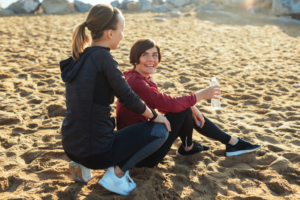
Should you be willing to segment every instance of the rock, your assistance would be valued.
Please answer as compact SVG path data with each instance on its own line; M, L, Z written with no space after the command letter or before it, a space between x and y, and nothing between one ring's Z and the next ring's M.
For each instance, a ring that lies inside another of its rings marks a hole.
M40 4L38 8L34 13L35 14L40 14L45 13L45 12L41 4Z
M127 10L125 9L127 9L127 5L130 3L136 2L132 0L123 0L120 4L118 8L123 9Z
M113 7L119 7L120 4L118 0L114 0L116 1L113 1L109 4Z
M39 8L40 4L39 0L25 0L27 1L23 0L24 1L18 0L21 1L23 10L27 13L34 13Z
M74 3L78 11L82 13L87 12L92 8L92 5L84 3L80 1L76 0L74 0Z
M153 12L166 12L167 10L167 9L166 5L163 5L159 6L154 6L152 9Z
M136 2L132 2L128 4L127 5L127 10L132 11L140 11L142 9L142 5L140 3Z
M167 11L174 12L181 12L180 8L172 8Z
M11 4L7 7L7 9L12 11L16 14L21 14L26 12L22 9L22 3L19 1L16 2Z
M272 1L274 0L264 0L261 2L257 2L259 3L255 4L263 9L271 9L272 7Z
M175 8L174 5L169 2L168 2L164 5L166 5L166 9L169 11L174 11Z
M163 5L164 4L163 0L153 0L153 4L156 5Z
M193 4L197 6L201 4L205 4L206 2L206 0L190 0L189 4L190 2L190 5ZM191 7L192 7L192 6L191 5Z
M277 0L273 0L272 9L272 13L275 15L295 14L297 13L300 14L300 1L287 1Z
M0 16L11 15L15 14L14 13L14 12L8 9L0 9Z
M174 11L169 13L171 17L180 17L181 13L178 11Z
M300 20L292 19L291 17L287 16L283 16L281 17L271 17L270 16L269 21L278 23L289 24L300 25Z
M172 4L176 7L179 8L185 5L189 4L190 1L188 0L169 0L165 1L168 3L168 2Z
M154 19L154 21L159 22L166 22L166 20L162 19Z
M258 5L257 5L251 9L250 12L251 14L262 13L266 14L269 12L267 10L262 8Z
M258 6L256 6L250 10L250 13L253 14L259 13L263 10Z
M195 12L207 14L211 14L216 12L217 10L214 4L208 3L207 4L201 5L196 8L195 7Z
M185 16L183 17L188 17L193 16L189 13L187 13L183 15Z
M142 5L142 9L140 10L144 11L148 11L152 10L152 1L150 0L139 0L138 2Z
M219 6L218 4L218 9L221 10L226 10L228 8L225 6L220 4Z
M71 7L68 1L69 0L43 0L42 4L43 8L47 14L63 14L74 13L76 12L75 8Z
M161 15L156 15L153 17L166 18L170 18L170 15L166 14L159 14Z
M38 0L18 0L18 1L9 5L7 9L12 11L16 14L28 13L32 13L36 11L39 7L40 3Z
M237 15L229 12L223 11L217 11L218 14L223 15L234 18L241 18Z
M244 5L244 0L210 0L209 3L216 4L220 4L224 5L228 7L235 8L242 8Z
M187 5L181 8L180 9L181 12L188 12L192 9L190 5Z

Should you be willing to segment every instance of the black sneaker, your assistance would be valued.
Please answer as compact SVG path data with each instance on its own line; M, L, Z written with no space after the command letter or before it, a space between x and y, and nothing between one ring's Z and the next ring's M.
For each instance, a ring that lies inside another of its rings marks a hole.
M232 145L228 144L226 146L226 156L235 156L247 153L252 152L260 148L261 146L262 145L257 145L251 144L251 143L246 141L241 138L238 138L239 140L237 144L236 145Z
M189 155L195 154L200 152L203 151L209 150L210 148L211 147L202 145L198 142L194 141L194 145L192 149L188 151L185 151L184 147L181 144L178 150L176 151L176 155L184 156Z

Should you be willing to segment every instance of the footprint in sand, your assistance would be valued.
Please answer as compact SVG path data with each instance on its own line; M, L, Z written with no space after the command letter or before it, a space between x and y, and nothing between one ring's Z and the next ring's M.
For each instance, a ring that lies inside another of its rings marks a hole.
M273 144L278 144L282 142L280 142L275 138L271 136L263 136L258 138L260 139L260 140L265 142Z
M292 139L294 140L290 141L290 143L296 146L300 147L300 140L298 139Z
M295 192L293 188L291 186L287 180L283 179L277 179L273 180L269 181L271 182L266 183L266 184L270 190L277 194L281 196L283 195L287 195L292 193Z

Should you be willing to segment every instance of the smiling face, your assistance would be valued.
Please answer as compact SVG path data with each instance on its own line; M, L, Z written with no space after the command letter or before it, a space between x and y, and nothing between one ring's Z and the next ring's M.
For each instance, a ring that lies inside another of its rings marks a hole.
M158 51L156 47L155 46L147 50L143 53L139 59L139 64L135 64L135 70L141 74L142 76L147 77L152 74L156 72L155 71L158 65L159 61L158 55Z

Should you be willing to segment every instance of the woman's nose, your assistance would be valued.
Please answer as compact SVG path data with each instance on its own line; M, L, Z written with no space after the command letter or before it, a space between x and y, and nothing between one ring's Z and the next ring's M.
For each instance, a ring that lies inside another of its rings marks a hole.
M155 59L151 56L148 56L148 59L146 60L152 61Z

